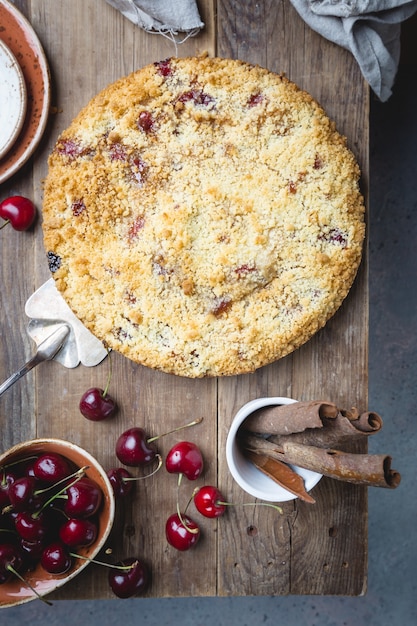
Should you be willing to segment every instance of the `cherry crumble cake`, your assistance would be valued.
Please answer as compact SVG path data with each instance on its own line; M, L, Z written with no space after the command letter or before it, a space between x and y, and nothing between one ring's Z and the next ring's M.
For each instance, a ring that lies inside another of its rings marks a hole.
M43 218L44 240L50 267L60 293L83 323L112 349L141 364L170 373L191 377L230 375L250 372L290 353L311 338L337 310L350 289L360 263L364 236L364 202L359 190L359 168L353 155L319 104L285 77L240 61L203 57L166 60L149 65L109 86L91 100L59 138L50 157L44 197Z

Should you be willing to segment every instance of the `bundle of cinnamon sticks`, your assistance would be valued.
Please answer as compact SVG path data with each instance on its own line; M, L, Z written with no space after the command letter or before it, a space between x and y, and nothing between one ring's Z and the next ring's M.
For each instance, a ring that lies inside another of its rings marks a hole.
M343 450L349 442L373 435L382 429L382 419L376 412L368 412L360 413L354 408L350 410L339 409L334 403L326 401L305 401L288 405L268 406L254 412L244 422L238 433L240 447L246 456L262 471L285 488L307 502L314 503L314 498L305 490L303 480L290 466L298 466L338 480L363 485L390 488L397 488L401 479L399 472L391 468L391 456L379 454L357 454Z

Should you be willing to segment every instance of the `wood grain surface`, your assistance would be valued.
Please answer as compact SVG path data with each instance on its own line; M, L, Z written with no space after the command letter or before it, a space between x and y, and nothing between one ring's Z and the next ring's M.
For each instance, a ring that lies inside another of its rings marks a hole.
M119 506L110 544L115 558L136 555L148 562L153 572L148 597L316 594L361 595L366 589L367 541L367 489L324 479L314 488L315 506L295 500L283 505L283 515L263 506L239 506L253 499L238 488L228 471L225 456L225 442L232 417L245 402L260 396L288 396L298 400L329 399L341 406L367 410L368 330L367 250L353 288L339 311L317 335L295 353L250 375L217 379L188 380L149 370L113 352L111 392L121 408L114 420L94 424L82 418L77 406L82 393L90 386L104 386L109 368L108 358L92 369L82 366L69 370L54 362L41 364L0 398L1 451L18 442L39 436L52 436L71 440L89 450L108 469L116 464L115 443L119 434L132 425L143 426L152 436L203 415L203 423L186 432L167 436L157 444L163 456L175 442L185 438L198 442L205 458L205 474L194 484L182 482L179 499L184 506L196 484L217 484L232 505L220 520L201 519L202 539L192 552L179 553L166 544L164 527L167 517L176 510L177 478L162 471L137 485L134 496ZM42 182L47 172L47 158L58 136L82 107L105 85L148 63L174 55L185 56L202 53L242 59L284 74L312 94L333 118L360 162L364 197L368 191L368 89L351 54L330 43L306 26L288 0L273 1L201 0L198 5L206 28L176 48L166 37L144 33L103 0L16 0L15 4L31 22L42 43L50 65L53 105L47 130L33 158L15 176L0 186L1 199L13 193L33 197L41 215L33 230L22 234L7 228L0 235L1 262L0 375L2 381L31 357L34 347L26 332L25 301L49 277L41 231ZM104 568L92 565L54 596L61 599L112 598Z

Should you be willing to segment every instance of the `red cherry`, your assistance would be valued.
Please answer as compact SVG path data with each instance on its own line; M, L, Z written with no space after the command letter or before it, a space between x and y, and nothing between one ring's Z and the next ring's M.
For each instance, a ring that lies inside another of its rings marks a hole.
M9 488L9 496L10 502L15 511L34 510L36 507L40 507L41 503L40 498L35 494L35 489L37 481L34 477L23 477L16 480Z
M22 538L20 540L20 545L22 552L31 562L35 563L39 561L45 548L45 544L43 540L33 541L28 541Z
M133 478L129 471L124 468L120 467L110 469L107 473L110 483L113 489L114 494L116 498L122 498L128 495L131 491L133 487L133 480L129 480Z
M90 517L95 514L98 510L102 501L102 492L98 485L91 479L85 476L86 477L81 478L67 488L66 491L67 500L64 507L64 511L68 516L77 518L82 517Z
M71 469L67 460L62 456L52 452L51 452L40 455L33 465L33 473L35 477L49 484L53 484L58 482L67 477L71 473Z
M127 569L111 569L108 576L109 584L114 594L120 598L128 598L144 591L148 585L149 579L149 571L145 564L137 559L133 558L128 558L116 564L117 567L124 567Z
M30 228L35 219L36 213L35 207L32 201L22 196L17 196L8 197L0 203L0 217L7 221L5 223L10 223L15 230L20 231L24 231Z
M54 574L62 574L68 571L72 565L72 560L65 547L62 543L56 541L47 546L44 550L41 557L41 566L48 572Z
M11 485L17 480L17 475L9 470L4 469L1 474L0 489L0 506L1 510L6 505L10 504L9 493L9 489Z
M79 409L83 416L92 421L101 421L113 415L116 410L116 403L104 390L97 388L91 388L85 392L81 398L79 405Z
M50 527L48 516L43 512L36 512L34 513L23 511L16 514L15 521L15 528L21 538L31 542L41 541L45 540L48 534Z
M166 537L169 544L180 551L186 551L196 544L200 536L200 529L197 523L193 521L190 517L184 514L180 517L177 512L169 517L166 523Z
M167 471L170 473L184 474L189 480L196 480L202 472L203 468L203 459L200 450L196 444L187 441L183 441L173 446L167 455L165 463Z
M136 466L149 463L156 458L156 451L154 447L148 443L146 434L143 428L136 427L132 427L121 434L116 443L116 455L120 462L128 466Z
M139 114L138 121L138 125L140 129L147 133L151 132L154 128L154 123L155 125L154 119L149 111L143 111Z
M199 513L209 518L215 518L223 515L226 509L226 504L223 495L217 487L211 486L202 486L194 495L194 503Z
M63 544L71 547L88 546L92 544L96 540L98 532L97 525L89 519L70 518L59 528L59 537Z
M19 571L22 567L23 563L23 558L19 548L15 545L8 543L0 544L0 584L7 582L11 577L15 571Z

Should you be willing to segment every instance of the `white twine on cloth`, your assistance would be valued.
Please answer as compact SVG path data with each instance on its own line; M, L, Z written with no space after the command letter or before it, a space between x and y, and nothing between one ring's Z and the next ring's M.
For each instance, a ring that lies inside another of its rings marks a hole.
M386 101L390 97L398 68L400 53L400 43L401 23L413 15L417 9L417 0L291 0L294 7L307 24L314 30L329 40L351 51L357 62L365 79L381 101Z
M200 17L198 9L195 0L105 0L111 5L120 11L127 18L135 24L150 33L160 34L170 39L175 45L180 44L190 37L197 35L204 25ZM179 36L180 33L184 34Z

